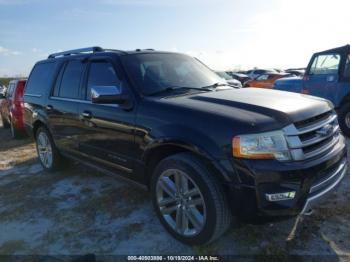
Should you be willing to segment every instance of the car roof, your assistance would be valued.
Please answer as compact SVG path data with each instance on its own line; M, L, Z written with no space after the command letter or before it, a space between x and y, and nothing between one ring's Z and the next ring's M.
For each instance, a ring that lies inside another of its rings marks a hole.
M331 49L330 49L323 51L315 53L315 54L319 54L336 53L350 53L350 46L348 43L347 45Z

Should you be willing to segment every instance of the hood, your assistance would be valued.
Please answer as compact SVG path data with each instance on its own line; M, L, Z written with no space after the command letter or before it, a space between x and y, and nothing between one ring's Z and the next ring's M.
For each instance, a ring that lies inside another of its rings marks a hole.
M184 96L169 97L161 100L166 103L174 104L178 106L190 108L192 110L200 111L227 117L231 119L246 123L252 126L258 127L260 125L265 125L265 127L260 129L269 129L280 128L292 123L316 116L332 109L332 104L327 100L306 95L267 89L253 88L246 88L242 89L231 89L213 92L209 92Z
M301 77L289 77L285 78L279 79L274 82L274 89L277 90L287 91L292 92L301 93L303 80Z

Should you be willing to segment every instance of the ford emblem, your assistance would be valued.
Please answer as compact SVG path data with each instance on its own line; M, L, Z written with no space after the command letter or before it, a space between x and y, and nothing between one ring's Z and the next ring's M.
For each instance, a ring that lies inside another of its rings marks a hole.
M333 130L333 125L329 124L328 124L324 126L320 129L315 132L321 136L326 136L330 135Z

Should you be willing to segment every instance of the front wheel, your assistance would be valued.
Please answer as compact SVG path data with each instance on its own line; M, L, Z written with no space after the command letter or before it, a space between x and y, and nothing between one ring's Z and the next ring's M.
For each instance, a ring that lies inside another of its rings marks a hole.
M181 153L166 158L159 163L152 177L151 186L153 205L160 220L163 225L171 235L185 244L194 245L206 244L216 239L224 233L230 225L231 219L231 213L227 203L226 197L221 186L213 175L209 171L206 166L200 159L193 155L188 153Z
M38 156L39 159L41 164L44 168L45 169L49 171L54 171L61 168L61 157L54 143L50 133L45 127L41 127L37 130L36 135L36 145Z
M343 105L338 112L338 117L339 125L343 134L347 136L348 137L350 137L350 103Z

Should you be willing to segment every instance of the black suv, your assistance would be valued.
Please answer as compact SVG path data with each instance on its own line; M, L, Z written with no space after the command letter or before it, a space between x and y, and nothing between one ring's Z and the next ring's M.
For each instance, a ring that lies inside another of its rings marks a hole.
M162 224L176 238L188 244L203 244L218 238L230 225L232 213L241 217L278 216L290 216L306 212L315 201L339 184L346 172L346 149L332 104L326 100L309 96L279 91L250 88L244 89L235 89L196 59L183 54L146 50L124 51L94 47L53 54L34 66L25 88L25 125L36 141L39 159L46 170L55 170L60 167L65 157L74 159L109 173L118 175L146 186L150 190L155 210Z

